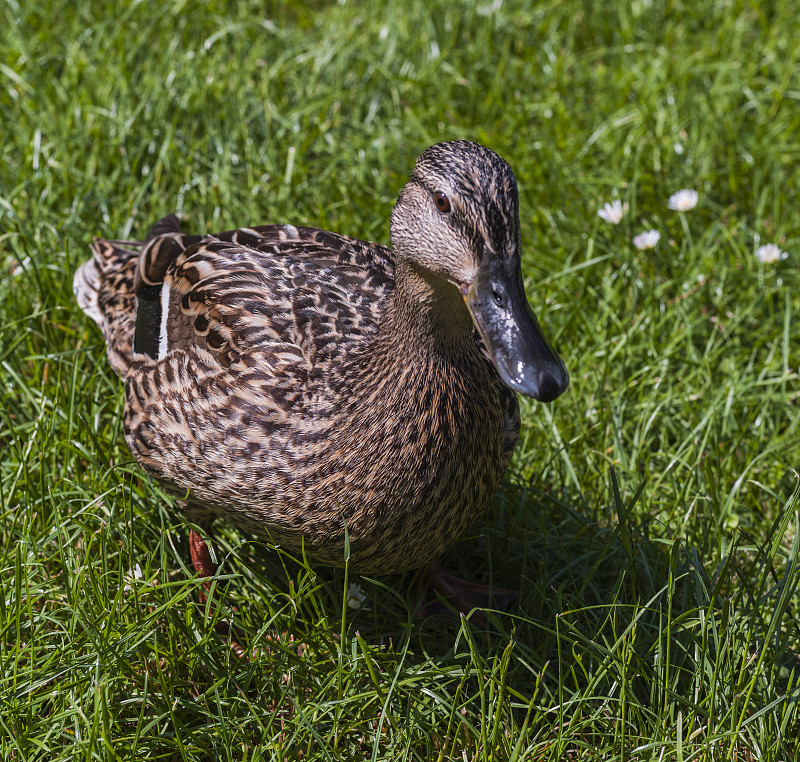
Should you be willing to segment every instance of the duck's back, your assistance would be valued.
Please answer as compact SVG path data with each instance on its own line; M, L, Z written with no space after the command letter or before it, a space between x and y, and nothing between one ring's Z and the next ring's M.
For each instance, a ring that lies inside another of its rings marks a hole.
M302 360L312 366L366 340L376 329L381 302L394 286L394 258L390 248L312 228L277 225L243 228L208 236L181 234L177 217L170 215L154 225L143 242L94 240L93 257L78 269L73 285L81 308L98 323L106 339L111 366L124 375L135 360L159 360L175 349L211 353L219 363L228 367L249 352L306 352Z

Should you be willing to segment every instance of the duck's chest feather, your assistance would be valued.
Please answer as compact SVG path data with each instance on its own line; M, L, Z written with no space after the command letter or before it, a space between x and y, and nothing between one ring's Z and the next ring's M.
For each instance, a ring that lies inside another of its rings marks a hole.
M479 355L457 366L442 361L422 368L409 361L387 376L376 392L377 403L367 407L368 413L353 410L352 422L341 438L341 456L335 453L331 472L308 486L308 495L323 494L335 505L342 494L349 496L346 506L339 506L351 537L352 564L370 573L417 567L439 554L484 513L503 475L504 417L501 397ZM328 530L318 538L324 547L328 536L342 532L341 518L337 511ZM332 548L341 563L341 550L333 544ZM428 384L420 384L420 378L428 377Z
M193 366L198 360L177 354L149 372L129 375L126 429L131 447L146 468L172 490L230 520L296 551L304 547L312 556L336 565L344 563L345 526L350 542L352 568L377 575L418 567L442 551L484 512L503 474L505 401L483 358L477 352L455 363L436 358L404 358L356 384L340 375L328 389L329 404L308 408L305 415L274 416L275 398L245 389L240 378L231 386L223 378L207 379ZM139 403L157 390L155 375L166 377L168 365L174 375L201 379L192 390L193 399L176 399L162 397L156 411Z

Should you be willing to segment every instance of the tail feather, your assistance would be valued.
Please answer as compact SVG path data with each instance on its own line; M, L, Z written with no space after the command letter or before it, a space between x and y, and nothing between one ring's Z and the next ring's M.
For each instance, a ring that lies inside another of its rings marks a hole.
M82 310L98 324L106 341L108 358L111 365L119 374L125 374L133 359L132 348L136 316L136 302L133 286L137 260L142 246L142 242L120 241L109 241L96 238L91 245L92 257L78 268L73 279L73 289L78 303Z
M73 289L78 303L82 310L98 324L106 342L109 362L116 371L124 376L134 359L134 342L137 318L137 297L146 299L147 295L142 292L142 276L136 272L151 264L159 272L158 293L164 272L177 253L185 248L184 238L199 240L199 236L181 237L179 217L171 213L155 223L149 230L144 241L112 241L95 238L91 246L92 257L78 268L73 279Z
M73 291L81 309L102 328L103 318L97 303L98 292L101 275L96 263L92 259L85 262L76 270L73 280Z

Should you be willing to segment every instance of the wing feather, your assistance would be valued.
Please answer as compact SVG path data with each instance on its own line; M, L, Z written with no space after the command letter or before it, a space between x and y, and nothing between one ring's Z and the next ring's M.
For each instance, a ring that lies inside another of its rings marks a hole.
M328 233L320 242L320 230L267 226L203 238L180 253L166 270L162 287L169 289L169 312L165 322L166 351L203 349L212 353L226 368L239 361L242 355L277 343L293 356L302 359L311 367L335 356L352 342L356 344L376 331L380 301L393 287L393 260L388 249ZM296 238L290 242L286 238L292 233ZM372 258L365 258L367 247Z

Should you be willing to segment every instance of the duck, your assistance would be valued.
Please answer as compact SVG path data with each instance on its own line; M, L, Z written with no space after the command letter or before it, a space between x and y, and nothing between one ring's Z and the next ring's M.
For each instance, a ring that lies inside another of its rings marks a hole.
M124 434L131 453L146 472L177 498L191 529L189 546L196 571L210 577L215 568L205 540L215 519L223 519L274 544L322 563L369 575L393 574L430 565L485 513L508 467L521 426L517 394L550 403L566 390L570 379L563 360L546 339L525 294L521 266L522 247L517 183L510 165L491 149L463 139L435 144L421 154L390 215L390 247L315 228L281 224L244 227L215 234L185 234L174 213L155 223L141 241L93 240L90 257L75 273L73 287L79 306L100 327L110 363L125 385Z

